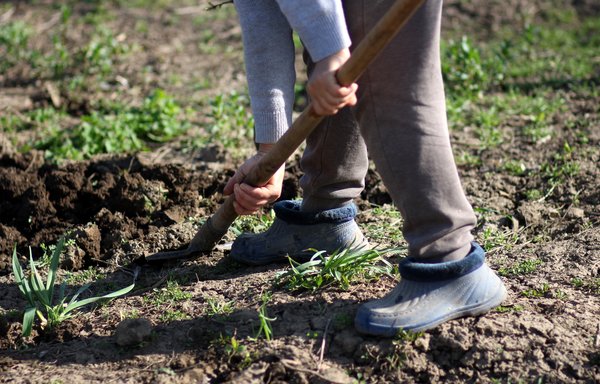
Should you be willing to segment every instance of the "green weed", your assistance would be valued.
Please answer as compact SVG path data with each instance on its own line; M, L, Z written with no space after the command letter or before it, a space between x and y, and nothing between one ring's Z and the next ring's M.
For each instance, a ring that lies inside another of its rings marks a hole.
M336 285L345 290L349 288L351 281L358 278L369 279L374 279L384 275L392 276L397 269L383 257L386 253L396 252L398 249L381 250L383 251L359 249L344 249L328 255L323 251L316 251L309 261L300 264L290 258L291 269L276 275L280 284L285 284L290 290L305 289L313 291L332 285Z
M234 310L234 301L224 301L211 297L205 297L206 303L208 304L208 308L206 310L206 315L210 316L231 314Z
M278 318L272 318L268 316L267 309L267 303L271 300L272 294L271 292L266 292L261 295L261 300L262 302L258 312L259 318L259 329L254 339L257 340L262 334L266 340L269 341L272 339L273 333L272 329L271 322L276 320Z
M493 107L478 110L475 117L476 134L481 143L482 150L499 146L503 141L502 132L498 129L501 123L500 117L498 111L494 105Z
M228 363L230 363L234 360L239 360L239 367L242 368L246 367L250 365L252 361L251 355L247 348L241 342L237 340L236 335L230 337L228 341L225 345L224 350L228 358Z
M103 28L99 28L91 38L89 43L77 54L76 61L81 64L86 74L90 75L97 74L104 76L112 73L114 62L117 57L130 51L130 46L126 44L116 36L110 30Z
M495 312L502 313L520 312L524 309L522 306L518 305L512 305L510 306L499 306L494 309Z
M164 304L170 304L191 299L193 294L183 291L176 280L169 279L167 282L166 287L159 289L155 288L150 296L144 298L144 300L156 306L160 306Z
M541 199L545 199L553 193L556 187L562 184L579 173L580 169L580 164L573 158L575 157L574 150L566 141L563 146L562 151L554 155L552 160L544 163L541 167L541 176L546 179L549 186L549 188L546 193Z
M250 215L241 216L234 222L230 228L230 230L236 237L245 232L256 233L265 232L272 224L275 218L274 210L270 210L270 211L264 214Z
M570 282L573 287L587 291L591 292L597 295L600 295L600 278L582 278L576 277L572 278Z
M250 109L249 98L245 95L233 91L228 95L218 95L210 102L211 110L209 116L213 122L208 128L208 142L219 142L226 148L236 148L252 139L254 124L254 119Z
M531 80L527 87L533 87L538 84L554 86L561 86L570 82L574 79L582 79L591 78L594 74L593 58L597 55L597 45L593 45L599 40L594 36L600 33L600 19L596 18L587 18L577 23L572 23L578 27L567 27L557 28L553 25L528 24L523 31L510 30L503 32L507 34L506 41L511 39L511 60L514 64L509 66L506 75L508 81L517 84L518 79L527 79ZM515 38L514 34L521 34L521 38Z
M159 319L162 322L169 322L181 320L186 320L191 318L192 317L188 314L184 312L179 310L168 309L166 310L160 314Z
M424 332L415 332L408 330L400 329L395 336L395 339L401 341L411 343L411 344L424 335Z
M584 286L584 282L583 279L576 277L571 279L571 283L574 287L578 288L582 288Z
M361 223L361 228L368 234L371 241L382 244L392 244L396 245L404 243L404 238L402 234L402 218L398 210L392 204L385 204L387 205L373 207L370 212L362 212L361 215L368 214L367 218L374 217L377 219Z
M527 289L521 292L522 295L529 298L538 298L548 296L550 293L550 288L548 284L547 283L543 283L540 288L533 288Z
M89 284L83 285L67 302L66 289L66 281L60 285L56 302L54 298L54 286L57 274L60 256L66 242L62 237L53 251L50 265L48 269L45 284L33 260L31 253L29 263L30 267L29 276L25 275L19 262L15 248L13 253L12 262L13 273L20 290L27 300L28 306L25 310L23 318L23 336L27 338L31 333L36 314L45 328L52 329L63 321L73 317L79 308L96 302L121 296L131 291L136 283L114 292L101 296L78 300L79 295L89 288Z
M0 70L4 71L20 63L24 60L29 60L32 54L28 47L29 39L33 32L30 26L21 21L16 21L1 25L0 26Z
M504 69L503 60L499 59L493 52L488 59L481 54L481 49L475 45L473 41L464 35L460 40L450 40L442 44L442 71L446 88L452 97L458 97L475 98L479 96L491 86L501 81L504 77Z
M120 108L109 114L94 112L90 115L82 117L82 122L71 130L66 131L54 125L47 128L43 138L35 143L36 149L46 150L46 156L54 160L67 159L73 159L80 160L101 153L121 153L142 150L146 149L149 142L165 142L185 132L189 127L187 123L181 121L181 108L174 99L158 88L148 97L144 101L141 107L127 108Z
M385 355L383 367L387 370L393 370L397 371L401 369L405 363L408 357L406 351L407 345L415 345L415 342L423 336L424 332L417 332L402 330L401 328L391 342L391 347L386 355Z
M119 317L121 321L127 319L136 319L141 317L141 314L139 310L137 309L131 309L133 310L125 311L119 311Z
M490 252L492 252L500 248L509 249L519 242L519 234L510 228L502 228L502 229L492 225L486 225L479 234L478 237L483 248Z
M503 169L511 174L515 176L522 176L526 174L527 168L523 162L518 160L508 160L503 163Z
M461 166L476 167L482 165L482 161L481 156L465 151L458 151L455 155L455 161L457 166Z
M528 259L530 260L525 260L518 263L510 267L503 267L499 269L498 273L502 276L517 276L531 274L537 270L538 266L542 265L542 261L537 259Z
M100 272L97 268L93 267L88 268L88 269L73 273L68 273L66 277L66 282L71 285L87 283L93 281L99 280L105 278L106 276L105 274Z
M533 189L525 191L525 196L527 200L532 201L539 200L543 198L543 193L538 189Z

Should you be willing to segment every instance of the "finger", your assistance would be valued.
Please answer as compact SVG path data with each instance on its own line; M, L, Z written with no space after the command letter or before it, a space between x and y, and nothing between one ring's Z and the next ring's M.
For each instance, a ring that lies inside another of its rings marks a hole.
M248 215L256 213L254 212L256 211L249 210L241 206L238 202L234 201L233 206L234 204L234 209L238 215Z
M356 87L349 86L351 87L343 87L339 88L339 92L336 92L336 96L338 96L338 98L345 98L351 95L356 92Z
M247 196L256 201L262 200L267 201L273 196L274 192L274 187L268 184L263 187L253 187L247 184L240 184L240 189L247 194Z
M235 188L235 193L236 199L243 207L247 209L254 210L258 209L268 203L268 199L263 197L255 197L251 195L240 186L240 184L236 184L234 190Z
M326 107L328 106L324 106L320 103L314 101L313 106L314 112L318 115L323 116L332 115L337 113L339 109L332 108Z
M234 192L234 185L240 183L240 182L243 177L239 170L235 172L235 173L228 181L223 191L224 195L229 195Z
M352 106L356 104L357 100L357 98L355 94L352 94L343 99L343 100L338 107L339 108L341 108L348 105Z

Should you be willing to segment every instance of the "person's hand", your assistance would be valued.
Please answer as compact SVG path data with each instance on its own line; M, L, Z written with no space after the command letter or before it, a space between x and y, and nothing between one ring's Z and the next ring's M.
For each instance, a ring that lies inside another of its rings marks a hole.
M235 210L238 215L248 215L256 213L262 206L275 201L280 197L285 173L285 167L283 164L264 186L254 187L248 184L241 182L245 177L258 162L261 157L265 155L272 146L272 144L260 144L258 152L252 157L245 161L239 168L231 179L229 180L224 189L224 194L229 195L233 193L235 197L234 206Z
M357 101L356 92L358 85L355 83L348 87L339 86L335 76L336 71L349 59L350 53L348 49L344 49L317 62L307 84L307 91L311 98L311 102L316 113L320 115L331 115L337 113L342 107L355 105Z

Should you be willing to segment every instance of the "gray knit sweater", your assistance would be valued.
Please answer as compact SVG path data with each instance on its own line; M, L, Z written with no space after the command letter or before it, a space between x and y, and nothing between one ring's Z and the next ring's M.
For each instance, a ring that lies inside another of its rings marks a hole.
M315 62L351 45L340 0L234 0L240 18L249 91L255 123L255 139L257 143L272 143L278 140L292 123L292 110L294 99L295 68L294 67L295 55L292 37L292 29L297 32L312 58Z

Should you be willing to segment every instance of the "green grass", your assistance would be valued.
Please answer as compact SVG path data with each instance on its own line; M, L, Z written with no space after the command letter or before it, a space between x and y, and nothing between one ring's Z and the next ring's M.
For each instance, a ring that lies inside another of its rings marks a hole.
M205 148L209 144L216 144L225 148L235 157L241 155L245 156L243 148L251 148L253 142L254 120L250 107L250 100L247 93L239 93L235 91L230 92L217 95L209 101L209 111L207 115L207 123L203 124L204 131L184 142L185 150ZM203 80L192 85L193 88L204 88L210 85L205 78Z
M392 245L404 244L404 238L402 234L402 219L398 210L392 204L387 204L382 206L376 206L370 210L368 217L366 218L373 217L377 219L365 222L361 219L360 226L365 233L368 233L369 240L373 243L377 244ZM361 215L364 215L368 212L361 212Z
M484 41L469 37L447 40L442 43L442 68L446 87L448 115L451 129L467 131L479 140L477 147L470 151L458 152L456 157L458 165L480 166L479 154L483 151L511 142L518 136L533 144L542 144L554 137L557 124L557 116L567 110L565 98L570 90L583 94L594 92L594 84L600 65L597 60L599 52L600 18L596 16L578 19L578 15L567 12L558 12L554 16L559 24L545 23L528 24L523 28L507 27L499 31L490 39ZM526 175L522 169L519 175ZM573 121L573 125L582 125Z
M522 161L513 159L508 159L503 162L502 167L503 170L506 171L514 176L521 176L525 175L527 171L527 167L526 166Z
M160 314L159 319L162 322L170 322L174 321L191 319L190 315L180 310L168 309L166 310Z
M600 295L600 278L593 278L589 277L583 278L575 277L570 280L571 285L576 288L586 291L591 292L596 295Z
M330 286L337 286L344 290L349 289L351 282L358 279L367 280L377 279L383 275L393 276L398 269L385 259L384 255L398 251L394 249L382 250L344 249L328 255L323 251L316 251L310 260L304 263L300 263L290 259L291 269L277 275L278 284L284 285L291 290L303 289L313 291Z
M95 267L88 267L90 268L81 271L68 273L65 279L68 284L82 284L106 278L106 274L101 272Z
M467 36L463 36L460 40L452 40L444 41L441 48L442 60L442 70L447 91L453 97L457 97L478 98L484 92L504 78L504 74L503 61L494 54L488 54L487 57L482 54L482 49Z
M233 91L228 94L217 95L210 103L211 108L209 117L212 121L208 128L208 142L220 142L226 148L233 149L252 141L252 137L254 125L254 120L250 110L250 104L249 97L245 94L241 94Z
M0 70L4 71L18 64L23 60L30 60L32 54L28 47L30 37L33 33L33 29L29 25L22 21L16 21L1 25L0 26Z
M540 173L546 181L549 188L544 196L544 198L552 194L557 186L564 183L578 174L580 170L580 165L575 159L575 149L567 142L565 142L561 150L553 156L553 159L542 164Z
M166 287L158 289L156 287L153 291L151 295L145 297L144 301L153 305L159 307L166 304L172 304L183 301L188 300L192 298L192 294L188 292L183 291L176 280L170 278L167 282Z
M103 26L101 22L86 22L96 26L87 38L85 43L72 44L67 37L69 31L79 19L72 18L72 9L65 4L61 8L60 22L54 33L48 36L51 48L43 51L32 46L31 41L34 31L32 27L23 21L16 21L0 26L0 69L6 70L18 65L29 67L33 78L62 80L81 76L97 77L101 80L114 73L116 64L136 47L125 41L125 35L117 35L111 30ZM102 12L92 12L87 15L100 16Z
M263 214L260 213L255 215L246 215L238 217L232 225L229 230L236 236L246 232L253 233L260 233L265 231L271 226L275 219L275 214L273 210L271 210Z
M208 306L204 313L209 316L227 315L233 313L234 309L234 301L226 301L220 300L216 298L210 297L205 297L205 300Z
M59 124L49 124L43 125L44 131L41 139L34 143L34 148L46 151L46 157L54 160L71 159L80 160L102 153L122 153L138 151L148 149L149 143L160 143L168 141L184 133L190 127L183 119L183 110L173 97L158 89L145 99L140 107L113 106L113 110L101 112L94 111L91 115L83 116L80 123L70 130L64 130Z
M536 271L539 266L543 264L542 260L536 259L527 259L529 260L524 260L517 263L509 267L503 267L498 270L498 273L502 276L521 276L530 274Z
M509 249L519 242L519 233L510 228L504 227L498 227L494 225L484 225L483 229L478 233L477 238L484 249L490 253L502 248L503 249Z
M527 289L521 292L521 295L530 298L539 298L548 296L551 292L549 285L547 283L543 283L539 288L533 288Z
M512 305L510 306L499 306L494 309L495 312L502 313L510 313L519 312L523 311L524 308L522 306L518 305Z

